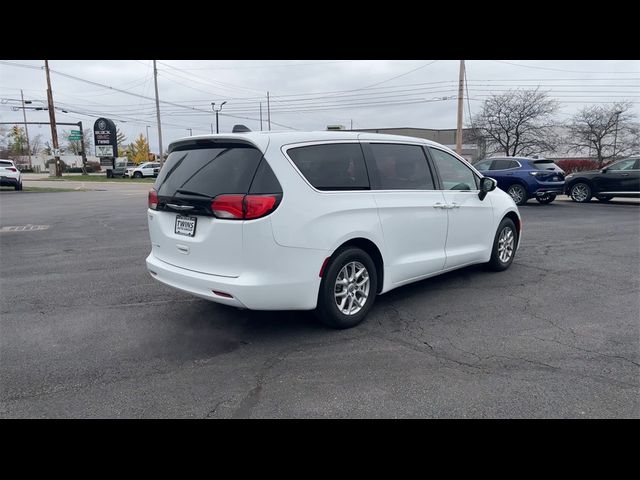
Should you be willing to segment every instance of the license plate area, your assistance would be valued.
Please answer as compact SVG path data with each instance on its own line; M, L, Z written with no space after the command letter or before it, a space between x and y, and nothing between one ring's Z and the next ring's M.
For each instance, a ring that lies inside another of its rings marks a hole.
M192 217L180 215L176 215L175 228L174 232L177 234L192 237L195 235L197 219L196 217Z

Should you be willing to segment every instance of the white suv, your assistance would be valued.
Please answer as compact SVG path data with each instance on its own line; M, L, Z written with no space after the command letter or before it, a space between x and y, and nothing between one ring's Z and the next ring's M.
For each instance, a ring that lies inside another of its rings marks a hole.
M22 182L21 173L16 167L13 161L11 160L0 159L0 186L13 186L15 190L22 190Z
M153 177L158 175L160 168L160 163L156 162L146 162L141 164L136 167L128 167L126 170L124 175L130 178Z
M261 310L315 310L324 322L336 328L349 328L361 322L373 305L376 296L400 286L472 264L487 263L493 270L504 270L510 266L521 239L522 224L517 207L509 195L496 188L496 181L482 176L469 163L444 146L423 139L366 133L328 131L324 132L258 132L190 137L173 142L169 147L169 156L149 195L148 222L152 248L145 262L152 276L163 283L209 300L241 308Z

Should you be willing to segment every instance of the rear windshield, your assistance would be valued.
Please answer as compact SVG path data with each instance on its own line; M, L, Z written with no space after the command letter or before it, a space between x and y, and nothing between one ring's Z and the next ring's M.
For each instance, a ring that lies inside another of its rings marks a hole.
M532 162L534 167L535 168L541 170L562 170L551 160L537 160Z
M231 143L223 144L219 143L209 147L174 151L169 155L165 164L161 170L155 183L155 188L160 196L174 196L178 190L211 197L222 194L247 193L263 154L254 147L245 144Z
M0 166L10 166L10 167L14 165L10 162L6 161L0 161Z

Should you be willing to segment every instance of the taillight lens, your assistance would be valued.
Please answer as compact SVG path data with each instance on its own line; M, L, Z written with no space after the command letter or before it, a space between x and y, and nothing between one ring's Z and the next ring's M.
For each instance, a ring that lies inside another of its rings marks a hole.
M228 219L244 219L243 204L244 195L219 195L211 202L211 209L216 217Z
M270 195L247 195L245 198L245 204L246 208L245 213L245 219L254 219L262 217L266 215L272 211L276 203L276 196Z
M234 194L232 195L220 195L214 198L211 204L211 209L216 217L226 219L248 220L260 218L267 215L273 211L277 205L279 195L244 195Z
M7 170L14 172L17 172L17 169L12 167L8 167Z
M158 205L158 197L157 192L153 189L149 191L148 198L148 207L151 209L156 210Z

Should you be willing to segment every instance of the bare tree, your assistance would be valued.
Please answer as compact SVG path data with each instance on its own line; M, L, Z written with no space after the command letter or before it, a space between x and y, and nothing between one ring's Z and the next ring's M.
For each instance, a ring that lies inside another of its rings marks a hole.
M512 90L502 94L492 96L484 102L481 112L474 116L471 123L476 135L485 139L487 153L500 153L508 156L529 155L555 151L558 139L554 126L553 118L560 108L559 104L556 100L549 98L546 92L536 90Z
M634 123L635 116L631 111L631 103L624 102L610 105L596 105L584 107L573 116L568 127L567 145L570 151L581 152L589 149L594 149L600 168L606 161L640 152L640 129L637 123Z
M85 154L87 154L92 151L93 139L93 133L91 129L85 129L83 133L84 138ZM82 145L80 140L69 140L67 144L67 151L71 152L74 155L80 155L82 151ZM70 132L64 131L65 138L69 136Z
M37 135L31 139L30 143L31 151L31 155L38 155L42 149L43 147L42 135L40 134Z

